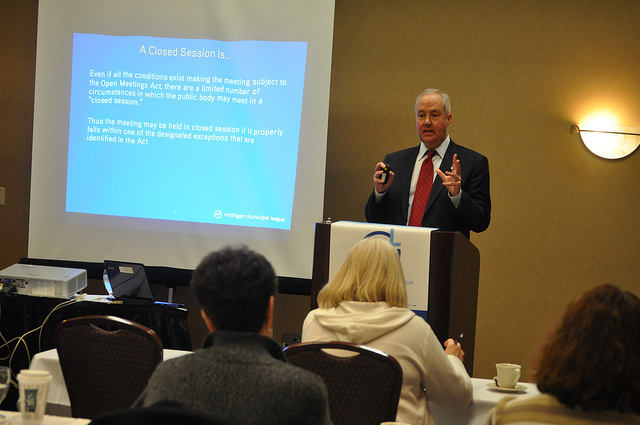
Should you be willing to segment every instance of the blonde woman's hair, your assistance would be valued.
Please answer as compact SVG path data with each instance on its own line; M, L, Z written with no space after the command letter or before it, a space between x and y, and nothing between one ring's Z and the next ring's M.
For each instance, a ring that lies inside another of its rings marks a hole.
M330 308L337 307L341 301L381 302L386 301L391 307L407 307L407 299L404 275L398 252L385 237L369 237L357 243L349 252L346 259L333 278L318 294L318 305L322 308Z

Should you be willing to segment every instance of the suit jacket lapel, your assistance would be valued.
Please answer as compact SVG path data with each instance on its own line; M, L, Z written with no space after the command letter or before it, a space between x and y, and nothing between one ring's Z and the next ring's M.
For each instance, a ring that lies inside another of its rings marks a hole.
M404 158L405 164L404 162L403 167L404 171L402 177L403 180L398 182L402 184L398 186L405 188L400 192L401 200L402 213L405 224L408 220L408 208L410 187L412 175L418 153L419 153L420 145L417 145L414 149L410 150Z

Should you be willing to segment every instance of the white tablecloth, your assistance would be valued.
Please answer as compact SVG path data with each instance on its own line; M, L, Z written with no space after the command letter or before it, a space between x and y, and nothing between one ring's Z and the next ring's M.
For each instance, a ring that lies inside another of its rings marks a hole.
M55 405L70 406L70 402L66 386L59 362L58 354L56 348L36 354L33 358L30 365L30 369L47 371L52 374L52 379L47 400L49 404ZM182 356L191 353L191 351L187 351L168 349L163 349L163 360L167 360L173 358Z
M484 425L489 411L497 404L499 400L506 396L521 397L526 397L540 394L535 383L518 383L527 388L522 392L503 392L487 387L494 382L489 379L472 378L473 390L473 399L470 405L463 409L451 409L441 408L432 403L428 403L437 425Z
M90 423L90 419L86 419L67 417L55 416L49 415L45 415L43 420L42 425L86 425ZM3 425L22 424L20 417L20 413L15 411L0 411L0 414L4 416L6 420L2 422Z
M429 407L438 425L484 425L489 412L497 403L501 399L506 396L525 397L539 394L536 385L532 383L518 383L526 387L525 392L501 392L488 387L494 381L488 379L472 378L473 390L473 400L470 405L463 409L449 409L440 407L430 402ZM70 403L66 387L60 366L57 350L53 349L36 354L31 362L30 369L45 370L51 373L53 379L49 391L47 413L53 413L61 415L70 415ZM165 349L163 353L163 360L166 360L192 353L188 351ZM44 425L57 425L58 422L45 422Z

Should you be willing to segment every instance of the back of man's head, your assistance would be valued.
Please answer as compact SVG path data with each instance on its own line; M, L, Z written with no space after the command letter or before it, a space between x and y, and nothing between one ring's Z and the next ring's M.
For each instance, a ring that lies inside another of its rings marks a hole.
M259 332L264 324L271 296L275 295L277 288L277 282L274 270L270 263L261 255L245 247L226 247L221 250L213 252L206 256L195 270L191 282L191 286L199 303L217 330L239 331L246 332Z

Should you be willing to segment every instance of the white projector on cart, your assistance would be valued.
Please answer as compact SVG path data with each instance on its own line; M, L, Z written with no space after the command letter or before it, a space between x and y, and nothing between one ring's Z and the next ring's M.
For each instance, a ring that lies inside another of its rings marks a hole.
M0 282L3 288L7 285L15 287L18 294L25 295L68 299L76 293L87 287L87 271L83 269L66 268L24 264L18 263L0 271Z

